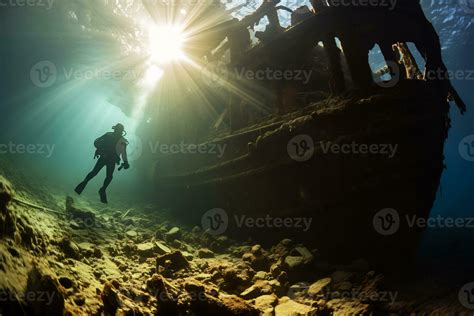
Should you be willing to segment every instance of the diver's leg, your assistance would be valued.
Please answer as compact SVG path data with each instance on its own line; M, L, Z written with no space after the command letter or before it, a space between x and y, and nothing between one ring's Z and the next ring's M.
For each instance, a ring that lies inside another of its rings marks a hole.
M99 158L99 159L93 169L86 177L75 189L75 191L77 194L81 194L84 189L89 181L96 176L99 172L105 165L105 161L103 158Z
M106 165L106 177L104 181L103 185L99 191L101 201L104 203L105 203L109 202L107 200L106 190L113 178L113 174L115 170L115 162L110 163L109 161Z

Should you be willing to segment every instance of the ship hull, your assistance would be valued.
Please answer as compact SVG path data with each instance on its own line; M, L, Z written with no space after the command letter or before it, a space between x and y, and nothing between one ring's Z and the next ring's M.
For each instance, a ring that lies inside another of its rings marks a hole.
M263 243L285 238L296 239L317 248L323 256L336 260L346 260L363 257L378 262L406 261L414 256L423 228L409 225L415 219L427 219L437 194L443 167L443 151L448 129L448 105L440 100L427 83L420 81L400 83L396 88L375 90L370 98L341 99L306 109L279 122L212 141L226 145L226 154L221 157L195 157L185 154L162 157L158 161L155 179L159 201L184 217L191 224L200 224L203 216L209 209L224 209L229 218L225 234L237 238L250 238ZM308 135L314 143L314 152L309 157L297 158L289 147L301 135ZM395 232L381 228L387 212L395 212L399 219Z

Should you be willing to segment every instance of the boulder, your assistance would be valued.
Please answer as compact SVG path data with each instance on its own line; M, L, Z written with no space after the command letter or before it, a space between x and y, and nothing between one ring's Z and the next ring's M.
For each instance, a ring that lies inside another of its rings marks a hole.
M125 232L126 236L132 239L136 238L138 235L139 234L135 231L133 230L129 230Z
M309 315L311 314L316 310L310 306L299 303L292 300L287 297L284 297L279 300L279 304L275 307L275 316L290 316L305 315Z
M370 315L371 313L369 305L361 303L360 301L351 299L344 298L342 299L334 299L327 302L327 307L330 311L332 315L336 316L355 315Z
M178 239L181 235L181 231L180 231L179 227L172 227L169 231L165 233L165 235L166 239L170 241Z
M277 303L278 299L276 295L272 294L268 295L263 295L256 298L254 302L255 307L262 313L265 314L272 315L273 311L274 311L274 307Z
M151 257L154 255L155 245L154 243L150 242L146 242L138 244L137 245L137 252L139 256L144 257Z
M33 315L40 315L63 316L65 309L65 300L63 291L60 289L60 285L56 278L51 275L45 270L34 264L28 275L25 297L26 298L26 302L31 309ZM43 295L40 297L34 297L31 295Z
M273 286L272 285L269 281L263 280L257 280L253 285L246 289L241 293L240 292L240 296L246 299L250 299L258 297L264 295L269 294L273 294L274 290Z
M163 243L158 241L155 241L156 249L159 254L166 254L171 252L171 249Z
M322 293L331 283L332 279L330 278L325 278L320 280L319 280L310 285L308 289L308 295L313 298L314 298L320 294L324 294Z
M121 305L121 301L115 288L112 283L109 282L105 283L105 284L100 296L103 303L104 312L108 315L115 315L117 311L117 310Z
M201 258L213 258L214 256L214 254L210 249L206 248L202 248L198 250L198 256Z
M159 271L159 266L162 266L170 269L175 271L187 268L189 267L189 263L185 257L183 255L181 251L174 251L174 252L162 255L158 257L157 257L156 261L157 271Z

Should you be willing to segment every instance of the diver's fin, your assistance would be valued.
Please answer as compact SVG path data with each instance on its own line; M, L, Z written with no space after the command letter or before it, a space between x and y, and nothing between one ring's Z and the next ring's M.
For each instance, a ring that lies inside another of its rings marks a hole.
M106 204L108 203L107 198L106 192L104 188L101 188L99 191L100 199L102 203Z
M83 191L87 184L87 182L81 182L79 185L78 184L74 190L79 196Z

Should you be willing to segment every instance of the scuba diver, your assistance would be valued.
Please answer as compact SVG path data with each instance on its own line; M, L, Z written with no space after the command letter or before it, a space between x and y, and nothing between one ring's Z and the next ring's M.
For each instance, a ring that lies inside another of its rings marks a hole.
M109 132L98 138L93 142L96 149L94 156L94 159L98 158L98 161L93 169L79 185L75 189L76 194L81 194L89 181L97 175L104 166L106 167L106 177L102 186L99 191L100 199L102 203L108 203L106 193L106 189L113 179L113 174L115 170L115 165L120 163L120 157L122 158L123 162L119 170L123 169L127 169L130 167L128 161L126 149L128 142L124 137L126 134L124 126L119 123L112 127L113 132Z

